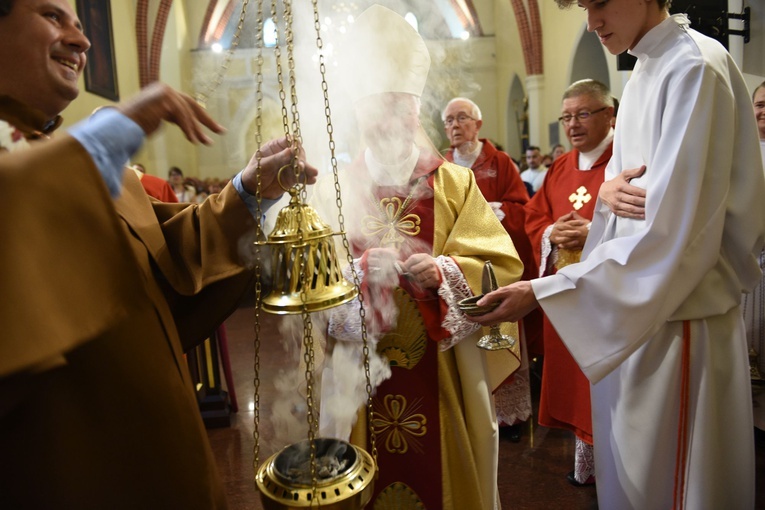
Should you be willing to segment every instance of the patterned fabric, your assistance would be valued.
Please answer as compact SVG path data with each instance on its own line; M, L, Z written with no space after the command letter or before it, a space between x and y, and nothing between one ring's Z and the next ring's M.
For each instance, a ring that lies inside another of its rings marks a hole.
M498 422L500 426L507 426L528 420L532 412L531 402L529 398L530 389L529 378L529 369L525 368L517 370L513 375L512 384L503 384L494 392Z
M439 256L435 259L443 277L437 293L448 307L448 311L443 320L442 327L450 333L450 337L444 339L439 342L439 349L443 351L453 347L456 343L480 329L480 325L466 319L465 315L458 308L459 301L473 295L469 285L456 263L449 257Z
M498 438L491 390L517 368L520 353L508 351L487 352L476 347L480 328L465 319L456 303L480 291L484 262L491 261L502 284L517 280L523 270L508 236L480 193L471 172L429 156L421 158L406 186L377 185L369 193L359 192L344 198L344 206L355 213L345 225L359 274L368 332L379 337L375 351L389 361L391 376L376 388L372 404L372 422L367 424L367 415L360 416L349 437L354 444L370 445L370 430L375 432L379 474L369 508L442 508L446 510L496 507L496 461ZM438 265L441 281L437 288L421 288L399 270L393 288L383 269L366 266L370 249L384 246L397 251L399 263L415 253L428 253ZM333 309L329 333L336 341L334 349L347 346L358 337L358 301ZM330 384L330 373L322 375L322 407L332 394L343 390ZM315 201L320 211L323 196L334 196L334 188L318 182ZM332 430L334 417L322 411L321 426ZM354 180L369 181L360 177L368 170L360 164L354 170ZM396 308L394 321L383 306L388 302ZM358 189L350 182L344 189Z
M595 473L594 450L593 445L587 443L578 437L576 437L575 454L575 465L574 476L577 482L584 484L590 484L595 482Z

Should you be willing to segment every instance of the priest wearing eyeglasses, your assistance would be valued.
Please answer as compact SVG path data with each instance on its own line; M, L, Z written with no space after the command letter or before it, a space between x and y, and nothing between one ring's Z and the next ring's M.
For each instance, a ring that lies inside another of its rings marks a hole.
M555 160L539 190L526 206L526 230L535 254L540 276L554 274L558 269L579 261L589 229L599 189L604 180L604 172L612 154L613 129L611 125L614 110L612 96L607 86L595 80L585 79L574 83L564 92L560 122L573 149ZM570 430L576 435L576 444L574 468L567 476L568 481L575 486L590 485L595 483L589 382L564 345L549 319L544 316L544 362L538 419L541 425Z

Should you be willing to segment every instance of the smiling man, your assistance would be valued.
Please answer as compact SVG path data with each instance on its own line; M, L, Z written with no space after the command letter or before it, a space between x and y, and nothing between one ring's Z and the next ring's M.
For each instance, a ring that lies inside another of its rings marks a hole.
M0 309L0 458L0 505L6 508L153 509L181 508L222 509L227 505L183 353L206 338L235 307L253 280L238 249L255 230L248 204L252 197L245 189L256 189L256 159L234 178L235 182L200 205L162 203L148 198L134 171L124 172L124 163L165 120L177 124L192 143L210 143L206 128L218 133L224 130L189 96L157 83L115 108L106 108L52 140L48 136L60 123L59 113L78 95L78 82L90 45L68 0L0 0L0 186L5 214L0 222L0 282L7 298ZM275 173L293 158L284 140L263 145L262 197L278 198L282 192ZM314 182L317 171L311 168L306 182Z
M755 114L763 157L765 158L765 82L758 85L754 92L752 97ZM765 160L763 164L765 165Z
M0 72L0 91L22 103L32 106L44 113L48 118L55 118L78 94L78 79L87 61L86 51L90 48L90 43L83 33L81 24L66 3L52 1L40 2L5 1L6 7L0 8L10 12L4 21L5 28L15 37L5 37L0 48L0 62L11 62L24 67L25 73Z
M580 263L569 265L551 276L507 286L486 296L479 304L500 301L498 309L478 319L484 324L517 319L540 305L591 384L598 504L603 509L664 508L752 508L754 504L754 455L751 395L744 328L738 305L741 292L751 290L762 275L757 261L765 232L765 186L752 107L742 75L722 45L690 28L686 15L669 16L667 0L579 0L579 5L586 10L588 29L598 35L603 45L614 55L629 50L638 61L623 94L615 130L613 155L605 173L608 180L626 169L647 168L630 183L646 190L644 219L613 215L604 202L598 202ZM556 0L560 6L570 6L575 0Z

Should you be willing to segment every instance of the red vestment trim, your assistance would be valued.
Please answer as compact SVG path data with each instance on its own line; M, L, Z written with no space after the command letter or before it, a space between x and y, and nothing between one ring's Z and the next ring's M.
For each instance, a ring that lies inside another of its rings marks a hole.
M675 476L673 494L674 502L673 509L680 510L684 509L685 485L685 479L687 466L688 444L689 385L690 373L690 321L683 321L683 342L682 347L680 401L678 432L678 440L676 457Z

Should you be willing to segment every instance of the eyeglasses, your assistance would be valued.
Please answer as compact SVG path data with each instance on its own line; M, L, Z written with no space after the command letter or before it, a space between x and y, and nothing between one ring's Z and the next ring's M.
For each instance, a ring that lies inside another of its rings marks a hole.
M607 109L609 106L605 106L599 109L590 112L586 111L579 112L573 115L571 114L565 114L558 118L559 122L565 125L571 122L575 118L581 122L587 120L591 116Z
M456 117L447 117L444 121L444 126L448 128L456 122L461 125L465 124L469 120L476 120L470 116L463 114L461 114Z

